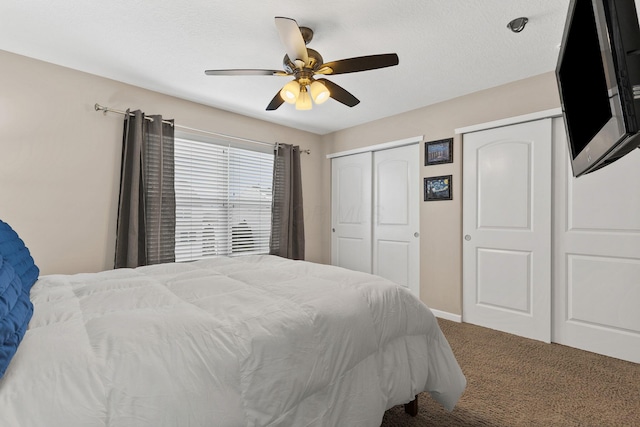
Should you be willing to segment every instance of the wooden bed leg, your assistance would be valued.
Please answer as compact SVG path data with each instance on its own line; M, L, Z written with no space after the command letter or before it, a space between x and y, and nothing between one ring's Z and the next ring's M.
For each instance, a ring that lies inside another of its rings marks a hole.
M413 417L417 416L418 412L418 394L417 396L416 394L415 399L404 405L405 412L411 416Z

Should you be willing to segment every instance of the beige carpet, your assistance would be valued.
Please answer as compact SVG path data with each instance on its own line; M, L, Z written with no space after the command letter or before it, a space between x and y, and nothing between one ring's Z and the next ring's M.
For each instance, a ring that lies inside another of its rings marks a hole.
M426 393L419 394L419 414L415 417L408 416L401 405L386 411L381 427L444 426L547 426L640 427L640 365L556 344L547 344L464 323L457 323L440 319L439 323L452 348L467 379L467 387L453 412L447 412Z

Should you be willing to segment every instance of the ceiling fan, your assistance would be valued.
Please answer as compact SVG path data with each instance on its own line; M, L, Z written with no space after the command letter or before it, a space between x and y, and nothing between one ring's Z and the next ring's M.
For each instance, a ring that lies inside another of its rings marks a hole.
M316 104L320 104L331 98L351 108L360 102L356 97L340 86L325 78L315 78L316 75L331 75L351 73L388 67L398 65L399 61L397 54L393 53L356 57L324 63L321 55L316 51L306 47L313 37L313 31L306 27L299 27L294 19L283 17L275 17L275 22L280 38L286 49L286 54L283 60L283 70L241 69L206 70L205 75L216 76L224 75L231 76L272 75L277 76L293 76L295 79L284 85L282 89L276 94L267 107L268 111L275 110L285 102L293 104L300 110L307 110L312 108L312 99Z

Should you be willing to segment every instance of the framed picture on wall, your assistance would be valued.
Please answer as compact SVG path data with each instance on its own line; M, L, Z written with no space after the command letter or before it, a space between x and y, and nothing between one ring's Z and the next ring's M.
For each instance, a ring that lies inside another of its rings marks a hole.
M424 179L424 201L452 200L452 175L446 175L442 176L426 177Z
M425 142L425 166L438 164L451 163L453 162L453 138L449 138L440 140Z

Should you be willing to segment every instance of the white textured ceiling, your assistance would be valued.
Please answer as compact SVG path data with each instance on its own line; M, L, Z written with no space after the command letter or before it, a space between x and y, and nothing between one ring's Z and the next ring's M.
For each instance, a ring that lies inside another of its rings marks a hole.
M75 69L248 116L320 134L324 134L553 70L556 64L569 0L253 0L157 0L153 1L109 0L0 0L0 49ZM274 23L275 16L290 17L315 32L308 46L318 51L326 62L352 57L395 52L399 57L399 66L328 77L362 101L352 109L332 99L308 111L300 111L285 103L277 111L265 111L266 106L290 77L264 76L205 76L204 70L234 68L281 69L285 52ZM506 26L509 20L525 15L530 20L523 32L513 34Z

